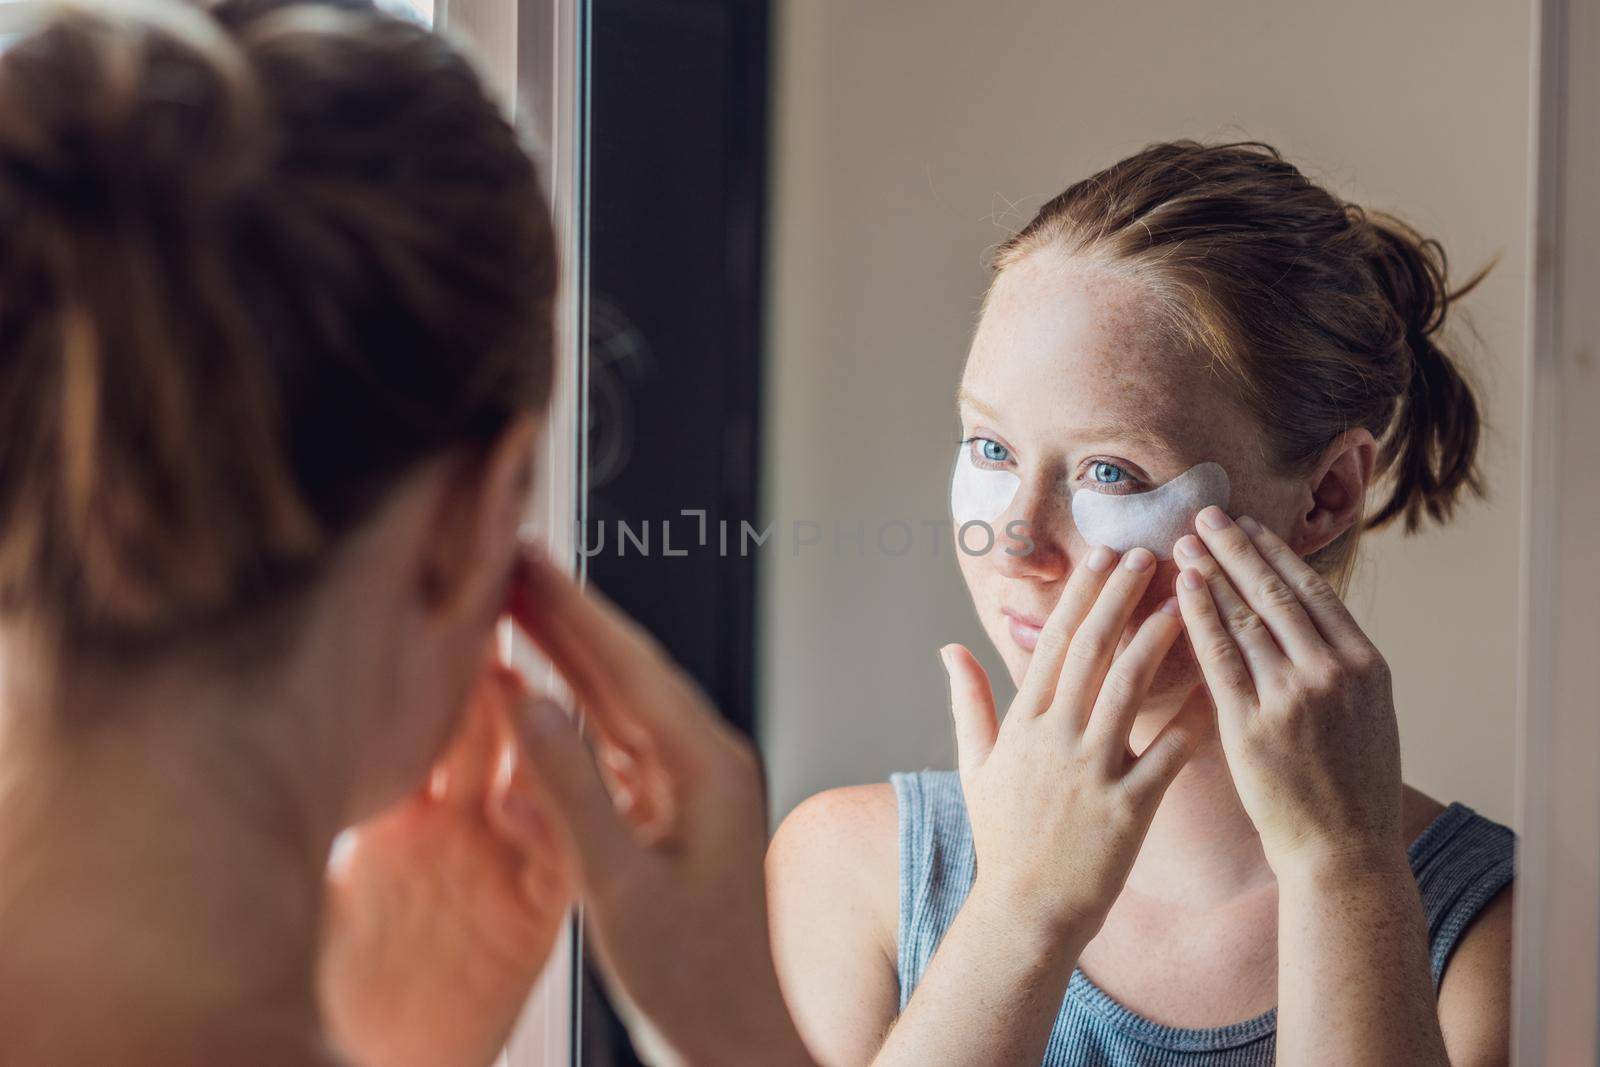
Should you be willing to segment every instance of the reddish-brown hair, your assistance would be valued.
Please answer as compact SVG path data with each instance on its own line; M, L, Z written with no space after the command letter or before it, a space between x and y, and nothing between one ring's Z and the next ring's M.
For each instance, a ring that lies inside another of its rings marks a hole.
M534 166L469 63L439 36L357 0L224 0L213 5L157 0L143 6L74 4L55 12L0 53L0 614L35 617L77 643L210 630L303 585L339 541L411 467L445 450L487 444L517 415L544 405L551 382L555 242Z
M1481 280L1487 268L1451 291L1443 248L1397 219L1339 199L1312 181L1270 146L1253 142L1210 145L1186 140L1152 145L1076 184L1043 206L1028 225L999 248L993 261L997 271L1042 247L1079 257L1149 285L1173 334L1220 369L1261 427L1278 470L1299 473L1310 469L1341 432L1366 427L1380 443L1376 474L1387 479L1387 495L1363 524L1370 530L1402 517L1408 533L1426 517L1445 522L1464 491L1483 494L1475 462L1480 436L1480 413L1471 387L1440 341L1447 309ZM1329 571L1343 571L1352 556L1358 528L1328 546L1314 561Z

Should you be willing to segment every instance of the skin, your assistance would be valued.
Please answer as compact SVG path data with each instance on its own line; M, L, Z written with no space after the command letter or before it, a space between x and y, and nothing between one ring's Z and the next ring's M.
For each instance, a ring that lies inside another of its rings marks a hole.
M1261 551L1231 523L1197 532L1200 555L1159 564L1127 614L1114 665L1138 653L1137 636L1177 587L1181 567L1203 573L1207 589L1180 595L1185 633L1143 686L1111 688L1136 695L1122 760L1152 751L1161 732L1217 706L1216 719L1147 818L1106 819L1113 775L1085 773L1080 740L1035 746L1052 773L1018 759L1006 785L971 786L970 757L993 737L987 681L965 649L947 649L963 785L983 873L902 1016L896 1019L897 853L895 798L886 784L831 791L801 805L782 825L767 858L777 959L785 993L813 1053L825 1065L908 1062L985 1063L1037 1061L1074 964L1128 1008L1166 1025L1215 1028L1279 1007L1279 1062L1506 1063L1509 1022L1509 891L1482 912L1453 955L1436 1004L1428 977L1422 915L1403 849L1443 808L1401 782L1387 667L1344 614L1345 646L1299 642L1300 654L1222 686L1226 652L1289 630L1248 598L1278 587L1274 611L1342 614L1335 595L1290 566L1358 523L1376 449L1365 430L1333 440L1312 470L1293 476L1271 468L1261 434L1210 369L1164 337L1142 285L1043 249L1008 267L997 279L974 339L959 394L964 434L996 441L1022 486L995 529L1021 519L1034 545L1028 554L958 555L978 616L1024 695L1040 682L1039 659L1059 642L1099 653L1107 638L1068 629L1031 649L1014 638L1012 617L1042 623L1074 595L1091 551L1072 528L1064 482L1083 492L1154 488L1204 459L1221 463L1235 488L1228 512L1253 517L1275 548L1277 586L1264 582ZM1104 700L1091 673L1067 701L1078 708ZM1098 460L1129 476L1115 485L1093 484ZM1085 863L1080 843L1093 831L1103 863ZM997 734L1004 746L1016 703Z
M355 1061L375 1067L443 1067L489 1063L501 1049L556 941L577 888L570 854L552 834L543 798L515 744L516 718L527 697L521 678L490 660L474 692L458 735L423 789L359 827L331 873L317 979L324 1013L334 1044ZM513 774L502 774L509 748L516 763Z
M1072 576L1041 632L1016 700L1000 726L986 677L966 649L952 645L942 651L950 674L962 786L980 859L978 882L946 936L941 952L873 1062L879 1064L955 1063L1026 1062L1041 1054L1074 962L1118 892L1160 798L1208 730L1210 718L1199 704L1173 719L1137 757L1128 748L1129 731L1158 668L1183 628L1176 601L1170 599L1139 626L1113 664L1112 656L1156 570L1150 551L1135 548L1120 563L1109 550L1096 551ZM970 1011L973 989L999 994L1012 1010ZM1052 953L995 952L995 942L1056 945ZM968 1025L951 1027L951 1012L965 1017Z
M576 854L593 942L611 993L646 1061L711 1067L811 1065L812 1061L786 1009L772 960L761 868L767 833L762 785L753 749L713 711L691 681L642 630L598 597L583 595L549 566L530 564L525 592L535 609L522 608L518 618L560 671L585 708L594 737L594 760L566 715L548 703L521 720L520 742L548 798L560 839ZM629 766L627 782L599 770L608 760ZM618 796L651 795L647 804L618 807Z
M135 663L53 662L20 625L0 631L0 811L0 929L10 949L0 973L7 1050L26 1062L267 1063L406 1062L484 1062L546 955L571 884L583 889L602 965L642 1044L666 1057L698 1063L813 1063L782 1006L760 885L761 793L754 757L646 636L516 546L535 424L522 420L485 455L440 457L406 479L328 565L286 650L248 671L222 666L205 643ZM1066 542L992 581L1061 582L1036 650L1021 650L1021 695L1002 727L971 655L946 649L963 769L986 873L913 1006L884 1051L911 1063L1034 1057L1072 962L1088 960L1122 913L1161 929L1164 910L1189 904L1184 924L1251 913L1260 874L1289 933L1278 945L1287 1049L1340 1061L1493 1063L1503 1052L1508 900L1492 906L1459 948L1434 1019L1429 1001L1393 851L1438 809L1403 793L1399 820L1383 805L1349 805L1354 746L1391 711L1375 652L1283 650L1292 666L1265 670L1250 637L1291 625L1281 597L1240 612L1229 591L1260 592L1259 556L1221 526L1185 564L1207 578L1178 602L1218 700L1219 738L1211 780L1202 777L1206 719L1167 655L1179 627L1148 560L1095 569ZM791 819L771 855L777 876L802 855L815 880L775 878L774 939L798 1010L824 1062L841 1062L797 961L796 916L834 919L815 949L842 955L828 983L854 998L837 1031L876 1053L892 1007L893 845L881 791L850 791ZM1305 553L1348 526L1370 467L1371 440L1344 443L1305 486L1266 484L1297 509L1288 544ZM592 754L564 714L485 661L490 630L507 606L585 704L593 725ZM1075 339L1087 353L1137 337L1130 308L1094 282L1072 290L1111 312ZM323 863L336 831L362 821L356 846L329 893ZM1334 704L1355 691L1368 718L1307 746L1307 725L1356 710ZM1333 607L1259 540L1312 618ZM1007 840L1021 810L1049 812L1031 849ZM1247 847L1230 852L1218 828L1231 812L1253 827ZM1186 872L1183 899L1164 898L1134 880ZM1056 507L1031 474L1022 499ZM862 891L829 917L827 892ZM498 775L507 747L525 774ZM1309 1040L1312 1013L1332 1046ZM1333 978L1341 998L1310 995ZM1112 947L1106 961L1144 962Z
M0 967L0 1018L9 1056L30 1063L253 1064L383 1062L361 1047L334 1050L331 1040L363 1034L362 1018L466 985L500 991L457 1047L480 1051L504 1036L507 1001L517 1002L554 940L565 898L558 853L547 849L538 878L487 817L491 787L483 756L497 711L486 695L485 655L519 551L516 533L528 490L535 419L519 419L487 453L441 455L413 472L340 547L302 606L287 646L244 669L222 662L201 638L136 662L51 661L20 623L0 631L0 812L0 933L11 947ZM334 978L375 974L359 947L381 945L416 971L383 983L348 983L321 1005L316 984L326 913ZM369 818L341 888L372 906L331 910L324 865L336 832ZM462 882L428 876L424 861L444 855L475 875L476 895L451 897ZM434 927L456 935L446 955L405 917L430 908ZM431 767L457 733L442 794L420 798ZM372 937L348 925L354 916L394 938Z
M518 544L538 424L524 418L483 455L439 457L404 479L363 528L351 534L310 594L289 647L245 674L191 647L139 664L51 663L21 627L0 632L0 932L9 948L0 966L0 1017L9 1061L177 1066L225 1064L476 1067L494 1062L580 891L601 965L642 1046L675 1063L812 1063L783 1004L770 951L761 869L766 824L755 756L643 632ZM589 713L588 744L561 708L536 698L489 654L492 628L505 613L535 641ZM335 834L355 822L353 842L329 875L326 862Z

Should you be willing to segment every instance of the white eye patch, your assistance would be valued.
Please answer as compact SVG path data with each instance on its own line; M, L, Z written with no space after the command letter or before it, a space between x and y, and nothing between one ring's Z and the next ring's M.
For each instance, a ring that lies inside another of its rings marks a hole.
M974 521L991 523L1002 515L1010 505L1020 486L1020 477L1012 471L977 467L973 460L971 444L964 442L959 448L951 483L950 500L951 513L958 527Z
M1089 544L1102 544L1120 553L1143 546L1162 559L1170 559L1175 542L1191 531L1198 512L1211 505L1226 509L1230 495L1230 481L1220 465L1210 461L1199 464L1151 491L1131 494L1112 494L1080 489L1071 495L1071 513L1079 533Z

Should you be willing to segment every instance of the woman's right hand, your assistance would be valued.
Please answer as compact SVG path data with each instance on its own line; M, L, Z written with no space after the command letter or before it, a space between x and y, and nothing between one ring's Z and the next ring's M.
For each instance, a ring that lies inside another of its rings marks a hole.
M763 871L767 832L764 792L753 748L715 714L693 683L640 628L596 596L584 593L548 564L532 559L511 608L514 618L551 660L586 709L596 751L593 755L563 711L547 702L529 702L518 722L521 744L539 788L553 804L559 832L577 857L588 926L611 992L648 1062L705 1065L762 1063L782 1067L812 1064L789 1016L778 985L768 930Z
M1003 722L998 724L989 679L970 652L958 644L941 652L950 678L961 782L977 855L977 876L970 899L1001 913L1039 923L1037 934L1052 941L1081 942L1096 933L1124 883L1162 795L1211 728L1210 705L1191 700L1136 758L1129 746L1129 731L1158 668L1184 627L1174 598L1144 620L1122 654L1116 652L1130 618L1156 571L1153 554L1135 547L1119 562L1111 550L1098 546L1071 573L1061 597L1042 630L1020 689Z

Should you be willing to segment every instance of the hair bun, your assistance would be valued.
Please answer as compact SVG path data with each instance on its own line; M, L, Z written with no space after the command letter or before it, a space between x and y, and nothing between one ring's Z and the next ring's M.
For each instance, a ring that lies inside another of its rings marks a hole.
M534 165L468 61L443 37L382 13L366 0L53 0L6 29L22 30L0 54L0 615L33 618L79 648L123 647L230 633L306 586L341 537L366 518L408 469L445 450L485 444L518 414L544 404L550 383L556 244Z
M1479 403L1461 365L1436 340L1452 307L1483 280L1493 263L1483 268L1457 289L1450 288L1448 262L1443 246L1396 217L1378 211L1356 211L1370 228L1374 246L1369 260L1375 280L1403 330L1403 340L1396 347L1409 364L1407 383L1396 414L1395 427L1381 445L1378 467L1393 478L1388 498L1367 520L1367 528L1378 528L1401 517L1408 532L1418 529L1424 516L1440 523L1448 521L1464 493L1480 498L1486 494L1476 459L1482 432Z
M186 213L228 196L259 173L263 146L260 99L247 58L206 12L193 4L154 1L94 9L69 7L23 35L0 56L0 177L13 210L52 210L69 219L106 222L132 213L145 218L153 208L181 206Z

